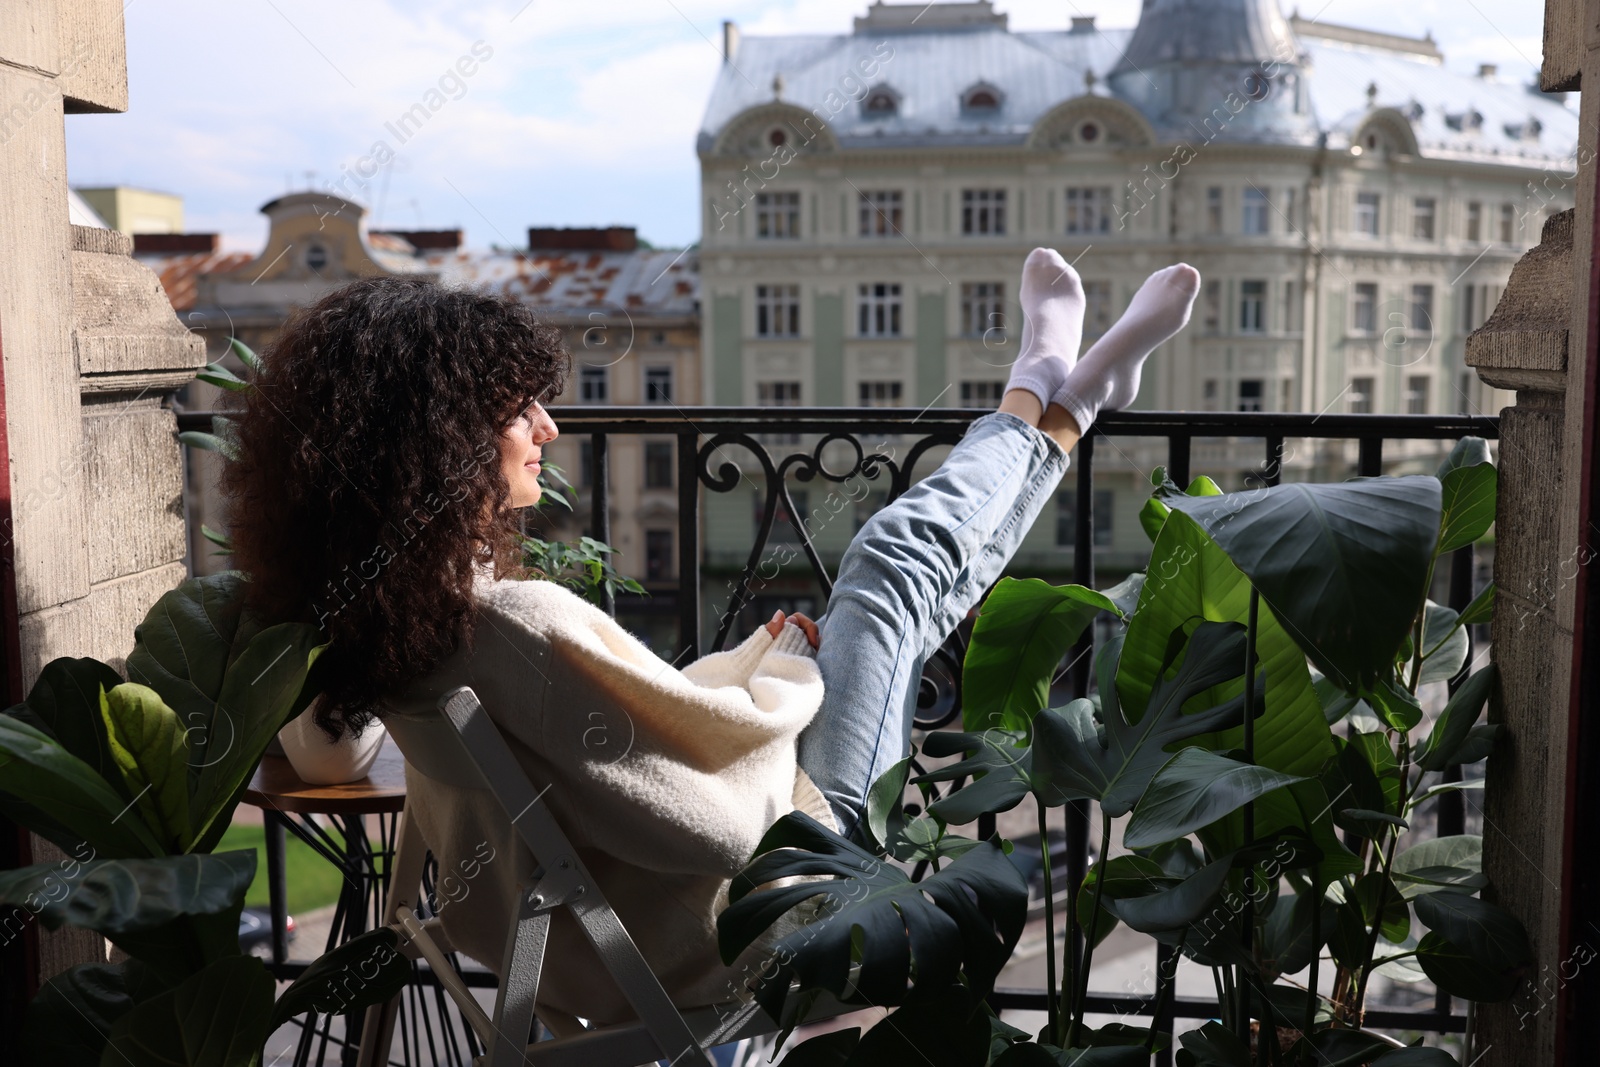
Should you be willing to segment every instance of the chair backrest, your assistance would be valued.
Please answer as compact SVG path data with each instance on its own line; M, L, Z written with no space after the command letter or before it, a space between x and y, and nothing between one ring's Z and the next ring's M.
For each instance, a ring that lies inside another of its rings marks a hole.
M684 1017L676 1008L541 797L470 687L459 687L441 696L436 713L420 715L391 712L383 721L409 765L418 772L453 788L488 789L537 863L537 881L526 899L512 902L512 932L530 907L540 911L566 906L648 1031L676 1064L710 1064ZM502 975L502 987L516 983L537 985L542 949L532 954L533 975Z

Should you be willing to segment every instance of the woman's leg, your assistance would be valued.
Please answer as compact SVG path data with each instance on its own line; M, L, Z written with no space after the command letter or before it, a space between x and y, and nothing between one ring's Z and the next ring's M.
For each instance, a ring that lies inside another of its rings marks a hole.
M799 762L828 799L846 835L854 831L872 781L907 754L918 686L924 663L999 576L1057 487L1067 467L1067 454L1057 439L1014 414L1004 411L978 419L936 472L921 481L864 525L844 555L822 627L817 660L824 682L823 706L799 739Z

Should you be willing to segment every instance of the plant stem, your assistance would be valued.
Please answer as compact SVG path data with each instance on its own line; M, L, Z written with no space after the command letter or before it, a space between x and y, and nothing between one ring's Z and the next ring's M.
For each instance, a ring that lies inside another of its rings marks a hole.
M1256 711L1255 674L1259 608L1259 592L1252 583L1247 616L1243 734L1245 762L1254 764L1254 722ZM1245 900L1241 915L1244 954L1253 960L1254 920L1253 871L1244 873ZM1252 983L1245 964L1241 964L1238 982L1241 1001L1240 1021L1241 1039L1248 1047L1251 1003L1250 991ZM1255 834L1254 801L1245 804L1243 811L1243 837L1247 846L1253 842ZM1257 1045L1256 1063L1264 1063L1265 1021Z
M1052 886L1051 859L1049 850L1046 817L1048 809L1039 798L1035 795L1043 869L1043 879L1045 902L1047 988L1049 992L1049 998L1047 1003L1049 1032L1057 1042L1061 1038L1060 1021L1057 1000L1058 987L1054 953L1055 943L1054 900ZM1092 926L1097 924L1097 916L1091 919L1090 937L1092 937Z
M1067 1041L1063 1047L1072 1048L1082 1023L1085 1010L1094 944L1093 936L1086 936L1082 966L1079 978L1079 993L1076 1008L1071 1019ZM1108 855L1112 819L1101 807L1101 845L1099 853L1100 863L1105 863ZM1097 876L1094 887L1091 926L1097 922L1102 900L1105 879Z
M1161 1017L1169 1000L1175 995L1176 969L1181 963L1183 949L1186 941L1188 929L1184 929L1172 958L1172 973L1164 977L1158 969L1156 997L1152 1009L1150 1030L1145 1044L1147 1053L1153 1055Z
M1311 919L1314 949L1310 962L1309 986L1311 995L1308 999L1305 1023L1301 1034L1308 1040L1314 1029L1322 947L1322 916L1326 890L1318 877L1318 869L1314 864L1312 871L1313 906ZM1302 1059L1306 1058L1303 1052Z

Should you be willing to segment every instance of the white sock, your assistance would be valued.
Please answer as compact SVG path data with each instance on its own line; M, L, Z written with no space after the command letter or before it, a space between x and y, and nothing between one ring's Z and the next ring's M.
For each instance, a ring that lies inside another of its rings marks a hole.
M1051 399L1071 414L1085 433L1101 410L1118 410L1130 404L1137 396L1144 361L1155 348L1179 332L1187 323L1201 282L1198 270L1182 262L1152 274L1135 295L1123 317L1092 346Z
M1036 248L1026 259L1022 273L1020 298L1024 319L1019 355L1013 367L1006 389L1026 389L1039 399L1042 410L1047 407L1052 396L1062 387L1077 361L1082 334L1085 300L1080 280L1076 272L1052 249Z

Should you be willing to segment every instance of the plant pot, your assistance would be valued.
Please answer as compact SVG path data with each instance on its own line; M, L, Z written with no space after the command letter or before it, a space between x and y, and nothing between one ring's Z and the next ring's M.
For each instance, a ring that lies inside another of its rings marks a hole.
M315 785L345 784L365 778L380 752L387 733L381 721L374 719L360 735L354 738L347 736L331 743L312 718L321 699L320 695L298 716L283 727L278 734L284 753L298 776L305 782Z

